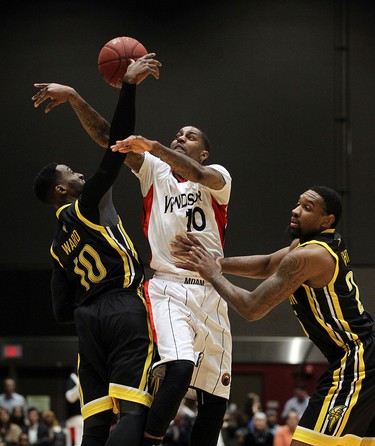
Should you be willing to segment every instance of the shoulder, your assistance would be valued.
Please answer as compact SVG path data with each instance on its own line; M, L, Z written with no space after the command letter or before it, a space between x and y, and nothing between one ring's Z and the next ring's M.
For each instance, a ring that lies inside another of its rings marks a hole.
M280 270L289 271L300 271L300 273L306 272L310 271L312 267L316 267L320 265L325 262L327 255L330 259L330 256L326 249L319 245L307 245L305 246L298 246L293 249L293 248L284 256L280 263Z
M298 246L287 254L282 261L287 260L284 264L285 271L300 271L300 274L307 285L316 288L321 288L327 285L331 281L335 269L336 261L331 251L326 247L323 244L313 243Z
M231 180L231 176L228 170L224 167L218 164L209 164L211 165L206 165L205 167L213 169L219 172L223 175L226 180L228 179Z
M141 174L148 171L153 170L161 170L159 169L171 170L170 166L159 158L155 156L148 152L144 152L144 157L143 162L139 170L140 175Z

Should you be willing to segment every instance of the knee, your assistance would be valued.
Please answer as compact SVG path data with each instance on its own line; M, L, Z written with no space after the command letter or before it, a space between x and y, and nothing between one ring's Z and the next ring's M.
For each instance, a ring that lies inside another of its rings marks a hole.
M120 417L127 416L127 415L136 416L141 416L147 413L148 409L147 407L142 404L137 403L130 401L124 400L120 400Z
M170 384L176 384L186 388L189 386L193 372L194 368L194 364L190 361L184 360L177 361L173 361L166 364L166 371L164 380Z

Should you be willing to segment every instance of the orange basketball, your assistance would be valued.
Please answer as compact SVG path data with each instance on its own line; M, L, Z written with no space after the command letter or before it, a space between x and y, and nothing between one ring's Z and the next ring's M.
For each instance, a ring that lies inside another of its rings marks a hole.
M104 80L113 87L117 88L121 88L123 78L131 59L136 60L147 53L146 48L137 40L131 37L117 37L107 42L100 51L98 58L98 69Z

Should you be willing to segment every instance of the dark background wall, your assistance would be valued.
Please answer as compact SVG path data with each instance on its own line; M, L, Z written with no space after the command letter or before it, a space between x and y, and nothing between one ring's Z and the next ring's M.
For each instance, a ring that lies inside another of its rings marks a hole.
M203 129L209 136L213 146L211 161L226 166L234 178L226 246L226 255L270 252L290 242L283 232L299 194L313 184L325 184L342 192L346 210L340 228L346 235L353 265L357 268L364 302L375 313L371 285L375 260L373 223L375 215L375 184L372 180L372 167L375 161L374 93L375 45L375 6L372 1L306 0L191 1L107 2L76 1L46 2L38 0L24 5L17 1L3 3L1 39L1 161L0 168L3 191L1 195L1 244L0 265L3 309L1 313L0 335L71 334L70 328L56 326L52 318L49 293L49 245L54 234L56 222L52 211L38 202L32 192L33 178L42 166L55 159L89 175L99 163L103 152L85 134L69 106L62 105L46 116L41 108L34 110L31 96L35 93L34 82L57 82L74 86L90 104L110 121L118 93L101 79L96 66L97 56L103 44L115 36L126 35L134 37L155 53L163 64L160 81L149 78L139 88L137 94L137 133L168 144L180 126L191 124ZM125 168L116 183L115 200L126 227L138 246L146 265L149 257L148 247L141 231L141 198L137 180ZM303 335L286 303L262 320L250 326L232 313L233 335L249 334ZM241 281L247 287L255 284Z

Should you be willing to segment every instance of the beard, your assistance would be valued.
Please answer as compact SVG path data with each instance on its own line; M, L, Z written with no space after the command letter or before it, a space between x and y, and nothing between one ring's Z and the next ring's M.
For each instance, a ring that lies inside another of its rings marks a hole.
M289 224L286 228L285 232L289 235L292 240L296 239L296 238L300 239L302 235L302 234L299 227L295 228L292 228Z

